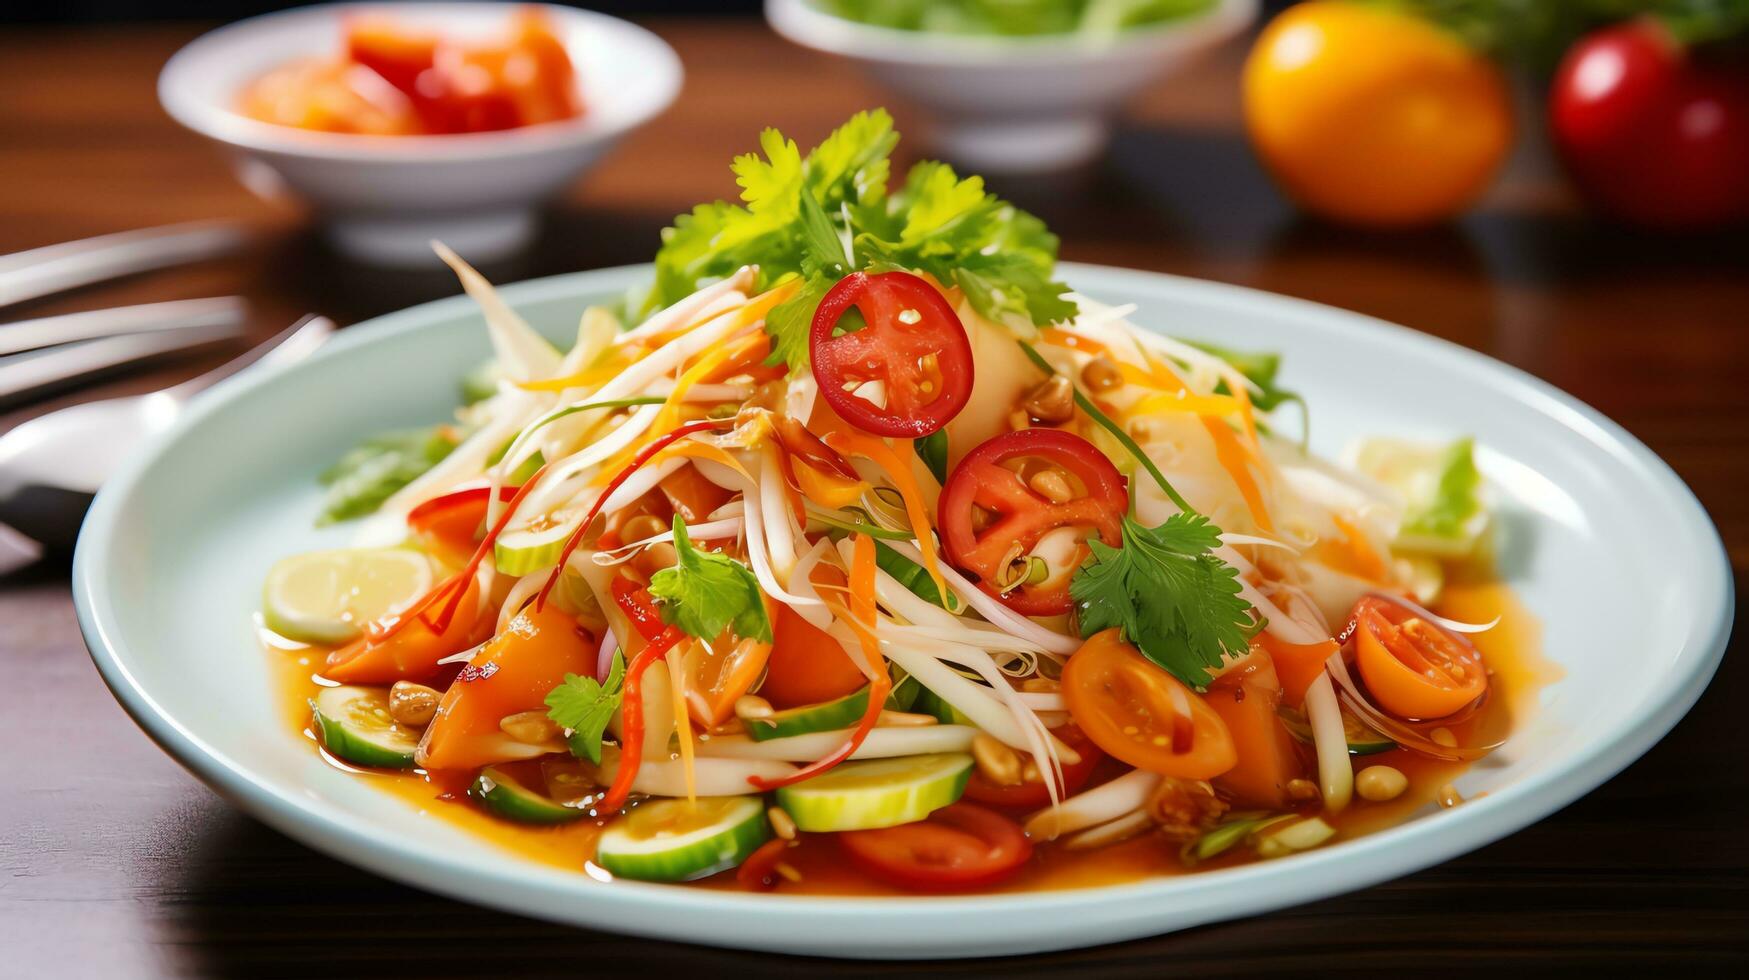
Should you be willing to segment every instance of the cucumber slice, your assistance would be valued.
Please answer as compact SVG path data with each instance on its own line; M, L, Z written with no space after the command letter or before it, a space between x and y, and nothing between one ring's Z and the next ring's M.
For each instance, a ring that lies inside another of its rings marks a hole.
M1398 748L1397 744L1364 724L1347 711L1343 711L1342 715L1349 754L1359 756L1375 754ZM1284 709L1280 716L1283 725L1298 740L1307 744L1314 744L1310 723L1296 713L1289 713Z
M389 714L387 692L382 688L350 686L323 689L310 703L321 742L330 753L348 762L367 767L398 769L413 768L420 733L396 723Z
M678 799L653 800L640 805L608 828L599 839L595 863L617 876L649 881L690 881L736 867L771 836L763 798L755 796L700 798L694 802Z
M518 823L548 825L567 823L585 817L586 811L564 805L529 789L495 767L486 767L476 778L467 791L468 795L496 815Z
M554 567L557 563L567 540L575 529L575 521L567 514L561 514L549 519L543 519L537 524L504 533L494 542L494 563L497 570L504 575L521 576Z
M943 724L977 726L970 718L929 689L920 685L911 710L919 713L933 715Z
M262 608L265 625L276 633L297 641L325 645L338 645L359 637L367 624L406 607L430 589L434 578L430 559L408 548L360 548L311 552L282 559L273 566L264 582Z
M799 829L812 832L828 832L889 827L921 820L937 809L957 801L964 792L974 762L971 756L963 752L846 762L816 777L776 790L777 801L795 821Z
M823 731L834 731L855 727L867 709L868 687L836 700L779 711L767 719L742 719L743 724L750 737L757 742ZM898 681L884 704L886 710L901 711L908 710L915 698L920 685L912 678L906 676Z

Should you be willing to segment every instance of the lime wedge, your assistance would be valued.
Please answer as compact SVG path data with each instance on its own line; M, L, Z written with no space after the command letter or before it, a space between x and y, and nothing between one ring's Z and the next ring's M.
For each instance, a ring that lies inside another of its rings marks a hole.
M277 633L302 642L329 645L345 643L359 636L368 623L408 607L432 587L434 575L430 560L419 552L404 548L342 549L307 553L283 559L271 569L264 585L263 611L266 625Z
M1377 438L1362 441L1354 452L1354 466L1369 477L1400 492L1407 506L1395 546L1398 551L1447 558L1463 557L1471 552L1487 526L1488 516L1481 497L1482 479L1473 459L1473 441L1466 438L1444 446Z

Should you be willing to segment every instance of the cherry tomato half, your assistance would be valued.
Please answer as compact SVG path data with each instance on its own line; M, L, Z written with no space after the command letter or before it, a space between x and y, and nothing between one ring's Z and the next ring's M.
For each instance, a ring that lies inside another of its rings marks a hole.
M939 499L938 523L950 561L980 578L979 587L1025 615L1056 615L1072 609L1066 573L1040 584L1028 584L1003 592L999 587L1006 562L1017 555L1028 555L1046 533L1063 527L1089 528L1108 546L1119 547L1128 500L1122 475L1095 446L1070 432L1031 427L998 436L971 450L951 473ZM1033 491L1016 472L1002 464L1031 458L1041 459L1064 470L1083 485L1080 495L1058 504ZM973 529L974 506L996 513L996 520L980 531Z
M1374 597L1365 597L1354 606L1356 660L1369 693L1383 709L1405 719L1434 719L1452 715L1485 693L1488 683L1485 665L1473 646L1398 604Z
M1047 805L1050 801L1048 790L1043 781L1022 782L1015 785L1001 785L986 777L981 770L973 770L965 791L965 798L993 806L1030 810ZM1103 752L1077 728L1071 725L1054 730L1055 735L1080 754L1080 762L1063 765L1063 796L1072 795L1085 785L1104 756Z
M922 891L962 891L988 886L1015 874L1031 856L1033 845L1018 825L993 811L972 804L958 803L934 811L923 821L882 829L841 832L837 835L840 846L857 866L872 876L904 888Z
M1066 662L1061 679L1062 691L1076 725L1105 752L1140 769L1183 779L1211 779L1232 769L1238 760L1235 744L1221 716L1197 695L1122 639L1115 627L1091 636Z
M1585 36L1568 51L1550 87L1550 130L1568 170L1591 202L1621 218L1644 225L1674 228L1720 225L1749 217L1749 65L1705 58L1706 51L1687 51L1666 30L1650 19L1611 26Z
M942 294L922 278L905 272L855 273L843 278L821 299L809 331L812 368L822 396L843 418L864 431L883 436L920 439L941 428L961 411L971 395L974 367L971 345L959 318ZM865 325L851 332L833 335L852 307L860 313ZM856 394L858 386L877 381L883 385L884 405Z

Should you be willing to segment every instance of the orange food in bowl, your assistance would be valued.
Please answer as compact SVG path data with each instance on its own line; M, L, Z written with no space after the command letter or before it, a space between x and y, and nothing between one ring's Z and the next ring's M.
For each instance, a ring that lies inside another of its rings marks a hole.
M336 57L302 59L274 68L245 88L238 107L247 116L265 122L316 131L372 135L433 135L507 130L576 117L583 113L573 64L545 14L533 6L516 11L505 34L490 40L467 40L410 28L383 14L356 16L347 21L344 53Z

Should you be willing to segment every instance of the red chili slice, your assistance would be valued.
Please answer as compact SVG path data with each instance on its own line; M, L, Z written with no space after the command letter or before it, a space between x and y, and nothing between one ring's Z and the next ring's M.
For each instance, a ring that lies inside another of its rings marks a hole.
M965 330L954 310L940 292L922 278L902 271L872 274L858 272L841 279L818 304L810 332L812 368L823 397L846 420L866 432L882 436L919 439L940 429L964 408L973 387L973 354ZM866 324L853 332L833 335L843 317L854 306ZM883 383L884 405L855 394L858 386L875 381Z
M956 565L978 576L980 587L1016 611L1028 615L1053 615L1069 612L1073 603L1066 580L1053 585L1024 585L1004 593L998 586L1005 562L1018 546L1020 555L1028 553L1047 532L1064 527L1091 528L1108 547L1121 545L1122 519L1129 505L1123 477L1105 455L1083 438L1062 430L1029 428L997 436L968 453L950 475L939 501L938 522L947 556ZM1064 502L1054 502L1033 491L1006 462L1030 457L1044 459L1066 471L1082 483L1086 493ZM980 533L973 530L973 505L995 513L997 519Z

